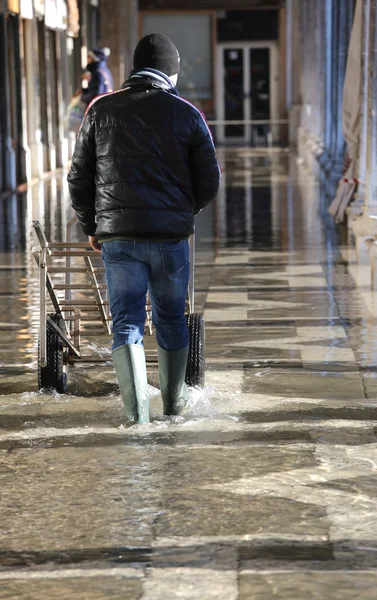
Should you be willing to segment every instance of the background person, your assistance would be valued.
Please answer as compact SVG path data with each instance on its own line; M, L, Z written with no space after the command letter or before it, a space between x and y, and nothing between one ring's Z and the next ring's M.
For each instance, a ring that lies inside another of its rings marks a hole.
M143 339L146 315L146 294L149 289L157 341L160 385L165 415L179 414L186 403L188 391L185 382L189 340L185 316L185 309L190 270L188 237L194 232L194 216L216 196L220 179L220 172L210 131L200 111L180 97L176 89L180 60L178 51L170 39L161 34L153 34L141 39L134 53L134 70L120 91L98 98L89 108L79 134L68 179L72 204L84 232L95 250L102 251L106 272L113 325L113 359L127 417L142 424L149 421L148 387Z
M88 105L95 98L100 95L113 91L113 78L107 64L108 58L111 52L110 49L105 47L105 48L92 49L88 54L88 63L86 67L86 72L90 74L88 78L88 87L82 89L81 100Z

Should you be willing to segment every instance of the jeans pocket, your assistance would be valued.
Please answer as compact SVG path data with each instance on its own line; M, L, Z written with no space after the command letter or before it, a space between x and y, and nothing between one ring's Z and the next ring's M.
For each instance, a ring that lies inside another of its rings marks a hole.
M181 240L181 241L174 243L161 244L160 248L162 257L162 269L168 273L175 273L184 269L189 263L189 244L188 240Z
M118 261L124 263L129 262L133 259L135 251L136 241L118 241L104 242L102 245L102 256L105 261L109 260L117 262Z
M185 239L174 242L166 242L161 246L167 251L174 251L179 249L187 243L187 240Z

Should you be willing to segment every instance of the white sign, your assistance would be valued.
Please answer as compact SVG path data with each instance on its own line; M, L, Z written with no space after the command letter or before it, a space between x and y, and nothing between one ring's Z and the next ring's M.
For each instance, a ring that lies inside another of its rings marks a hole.
M45 5L44 0L34 0L34 9L36 14L40 16L43 16L45 11Z
M65 0L56 0L57 2L57 28L61 30L66 30L67 28L68 15L67 6Z
M57 29L57 11L56 0L45 0L45 23L46 27L53 29Z
M22 18L32 20L33 18L33 1L31 0L21 0L20 3L20 13Z

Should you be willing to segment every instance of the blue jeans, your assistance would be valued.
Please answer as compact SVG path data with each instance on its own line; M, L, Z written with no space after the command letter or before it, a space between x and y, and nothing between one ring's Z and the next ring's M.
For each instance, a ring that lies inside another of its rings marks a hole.
M110 308L113 320L113 350L128 344L143 344L143 340L146 315L146 296L148 289L152 306L152 317L158 345L167 351L178 350L187 346L189 341L185 315L185 307L190 273L189 244L186 239L173 243L153 243L130 241L111 241L102 243L102 257L104 261L109 294Z

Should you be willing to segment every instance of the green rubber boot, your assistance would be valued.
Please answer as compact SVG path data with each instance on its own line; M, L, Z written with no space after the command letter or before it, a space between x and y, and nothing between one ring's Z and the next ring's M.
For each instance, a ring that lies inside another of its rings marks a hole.
M118 348L112 353L115 369L124 406L127 418L139 424L149 423L149 404L146 365L144 347L140 345L126 345Z
M187 404L188 396L188 388L185 382L185 378L189 347L187 346L179 351L166 351L157 345L158 353L159 377L161 394L163 405L163 414L167 416L179 415Z

